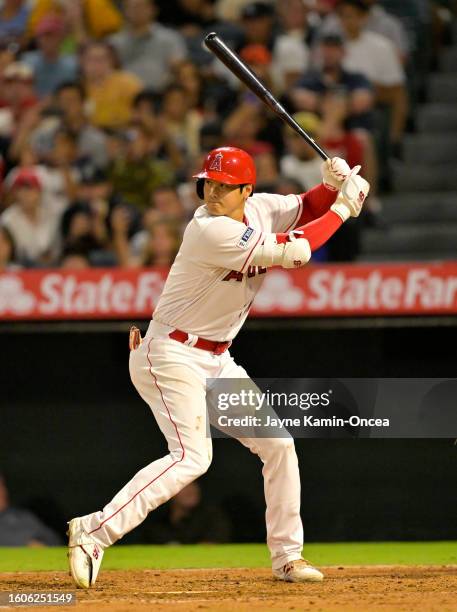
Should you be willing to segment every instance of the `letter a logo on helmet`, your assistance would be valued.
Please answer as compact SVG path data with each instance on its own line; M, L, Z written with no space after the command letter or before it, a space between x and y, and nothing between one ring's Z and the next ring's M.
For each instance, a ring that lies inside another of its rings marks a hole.
M212 170L220 172L222 171L221 164L222 166L222 161L223 157L222 153L218 152L214 157L209 167L209 170Z
M250 155L241 149L233 147L220 147L209 152L204 162L202 171L194 176L194 178L201 179L210 179L219 182L234 185L251 184L255 187L256 177L256 171L254 161Z

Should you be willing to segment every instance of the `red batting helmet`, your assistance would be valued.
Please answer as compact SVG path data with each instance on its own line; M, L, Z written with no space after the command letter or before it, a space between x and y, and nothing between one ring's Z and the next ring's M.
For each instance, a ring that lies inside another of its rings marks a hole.
M236 185L240 184L250 184L255 185L256 179L256 173L254 161L248 153L240 149L233 147L221 147L210 151L205 160L202 171L193 177L201 180L205 178L224 183Z

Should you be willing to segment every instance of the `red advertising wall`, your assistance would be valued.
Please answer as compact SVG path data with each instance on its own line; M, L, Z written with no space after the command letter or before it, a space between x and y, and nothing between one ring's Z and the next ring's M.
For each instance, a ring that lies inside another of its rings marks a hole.
M457 314L457 261L447 263L314 265L291 271L276 268L268 271L251 311L251 316L313 316L398 315ZM8 320L149 319L154 309L167 276L167 269L120 269L114 268L76 271L54 270L30 270L0 274L0 319Z

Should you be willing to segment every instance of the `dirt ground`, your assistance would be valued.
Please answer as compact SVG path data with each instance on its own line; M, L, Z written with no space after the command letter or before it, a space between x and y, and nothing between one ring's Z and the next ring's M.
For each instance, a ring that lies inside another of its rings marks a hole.
M410 612L414 610L444 612L457 611L457 566L361 566L323 568L326 577L323 583L311 584L288 584L273 580L268 569L245 569L109 571L102 571L95 587L89 590L77 590L77 604L66 609L75 611L128 612L152 610L159 612L179 611L184 612L286 611L341 612ZM20 592L75 591L70 577L65 572L31 573L0 573L0 592L11 591ZM34 607L33 610L57 610L63 607Z

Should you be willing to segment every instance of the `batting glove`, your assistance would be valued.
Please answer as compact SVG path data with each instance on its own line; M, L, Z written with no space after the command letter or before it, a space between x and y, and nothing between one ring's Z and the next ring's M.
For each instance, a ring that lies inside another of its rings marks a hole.
M359 168L356 167L344 182L334 204L329 208L334 212L345 222L350 217L358 217L360 213L365 200L369 192L370 186L366 180L356 174Z
M334 157L323 162L321 166L321 170L323 178L323 183L332 190L340 190L343 183L352 171L346 161L338 157Z

